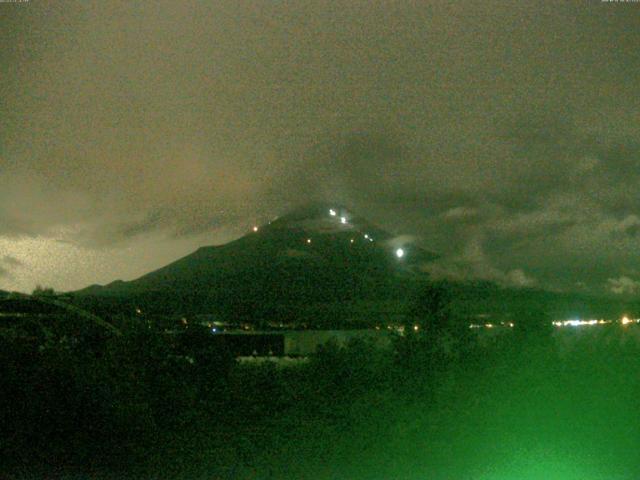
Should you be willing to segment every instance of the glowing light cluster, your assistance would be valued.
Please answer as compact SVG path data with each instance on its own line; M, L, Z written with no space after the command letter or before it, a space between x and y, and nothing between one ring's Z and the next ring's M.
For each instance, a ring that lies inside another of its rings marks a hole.
M597 320L583 320L571 319L573 320L557 321L553 322L553 325L558 326L572 326L572 327L588 325L595 325L599 323L599 321Z
M401 248L397 248L399 249L396 249L395 253L398 258L403 258L405 254L405 251Z
M599 319L579 320L581 319L570 319L572 320L557 321L553 321L552 324L557 327L564 327L568 326L573 327L583 326L604 325L613 323L615 322L611 320ZM640 323L640 319L631 319L626 316L619 320L619 324L626 325L633 323Z
M478 329L482 328L491 329L498 327L504 327L513 328L515 323L511 322L501 322L498 324L493 323L475 324L476 323L469 324L469 328L472 329Z
M572 327L588 325L594 325L598 324L598 320L584 320L570 319L572 320L558 321L552 323L556 326L572 326Z

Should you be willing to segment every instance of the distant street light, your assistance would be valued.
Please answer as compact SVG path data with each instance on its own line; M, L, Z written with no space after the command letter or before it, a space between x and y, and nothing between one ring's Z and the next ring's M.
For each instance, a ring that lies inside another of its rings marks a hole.
M402 248L398 248L395 253L398 258L402 258L403 257L405 253L403 249Z

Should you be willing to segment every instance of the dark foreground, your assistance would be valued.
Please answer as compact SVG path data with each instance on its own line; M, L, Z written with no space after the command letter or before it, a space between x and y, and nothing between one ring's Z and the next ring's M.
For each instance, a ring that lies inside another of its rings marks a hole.
M421 337L398 339L391 351L379 351L361 342L344 349L329 346L305 364L279 369L272 365L239 365L225 352L210 348L202 332L193 332L175 341L142 327L130 326L122 337L65 341L2 334L0 349L0 434L0 478L272 479L416 479L635 479L640 471L638 397L640 390L640 343L629 340L635 328L608 327L566 341L550 335L506 335L481 346L473 339L462 336L450 347Z

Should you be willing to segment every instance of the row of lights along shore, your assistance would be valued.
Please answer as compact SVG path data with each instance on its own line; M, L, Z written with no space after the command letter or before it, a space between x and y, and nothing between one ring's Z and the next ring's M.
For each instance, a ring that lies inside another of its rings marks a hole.
M606 325L618 323L624 326L631 324L640 324L640 318L636 319L631 319L624 315L622 318L616 321L614 320L596 319L584 320L577 319L563 320L559 320L551 322L554 327L578 327L583 326ZM490 329L496 327L514 327L514 322L501 322L498 324L494 323L476 324L470 324L469 328L473 329L484 328Z

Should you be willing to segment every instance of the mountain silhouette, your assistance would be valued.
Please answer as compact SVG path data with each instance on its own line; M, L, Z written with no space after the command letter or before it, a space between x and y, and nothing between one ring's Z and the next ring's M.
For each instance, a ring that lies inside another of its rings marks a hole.
M191 254L131 281L116 281L104 286L95 285L73 293L74 297L89 297L118 302L144 304L146 309L166 313L191 312L214 312L243 313L248 317L259 314L268 315L285 305L289 308L317 303L350 302L390 299L402 294L405 285L425 276L419 268L426 262L435 259L436 255L413 243L409 243L371 224L345 207L317 204L300 208L263 225L257 225L242 237L223 245L202 247Z

